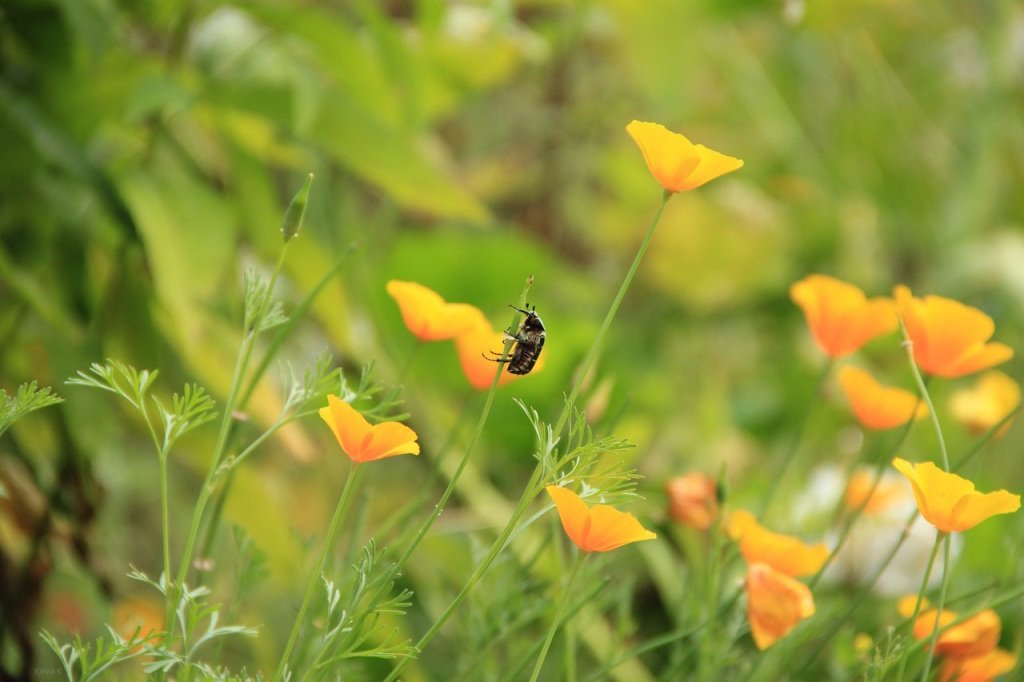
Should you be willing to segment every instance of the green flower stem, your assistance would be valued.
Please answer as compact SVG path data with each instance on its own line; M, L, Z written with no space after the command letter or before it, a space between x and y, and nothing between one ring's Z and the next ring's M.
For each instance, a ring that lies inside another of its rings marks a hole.
M419 492L403 506L376 527L375 536L378 540L389 537L396 528L407 528L411 531L411 520L419 511L442 474L442 466L436 465L431 468L427 478L421 482ZM438 461L445 457L455 440L464 423L464 418L472 395L475 391L472 387L468 387L467 392L459 402L458 410L450 428L441 445L436 450L436 457ZM404 531L396 534L395 538L387 544L401 546L409 533Z
M903 345L906 349L912 373L921 395L929 410L929 414L938 440L944 471L950 471L950 461L938 416L926 385L914 358L913 342L909 337L902 317L899 321L901 334L904 340Z
M587 682L596 682L607 679L610 672L622 664L641 655L669 645L698 634L712 624L714 620L710 618L699 624L684 628L678 628L648 640L642 644L605 663L602 667L587 678ZM739 587L729 599L720 604L713 615L714 619L725 615L731 610L742 594L743 588Z
M354 248L350 245L334 262L312 289L307 293L295 308L284 323L277 328L258 364L249 375L249 380L236 405L235 410L244 410L256 388L273 359L291 336L301 319L305 317L315 300L335 275L339 272ZM216 497L200 544L202 556L208 556L211 552L226 500L230 493L234 477L233 467L222 486L217 490ZM233 427L227 436L229 448L237 431L237 423L233 422Z
M883 473L891 460L899 451L910 432L915 420L911 418L901 433L894 446L886 456L878 460L875 467L873 482L867 494L847 518L834 547L819 570L808 583L810 589L814 589L829 566L834 560L845 544L853 527L863 513L882 480ZM855 471L860 462L860 457L851 470L851 474ZM836 508L841 507L844 503L844 497L840 498ZM847 479L851 479L848 474Z
M721 573L721 555L722 539L721 526L722 514L717 514L707 532L707 559L705 563L705 574L703 578L705 585L705 606L706 612L705 619L706 627L699 633L698 642L699 657L698 662L698 681L706 680L714 662L713 657L709 652L709 646L714 638L714 628L717 617Z
M948 533L940 532L938 541L944 541L943 558L944 569L940 588L939 599L936 611L936 617L928 649L924 670L920 682L927 682L935 652L936 645L940 629L940 620L937 614L941 614L945 606L951 561L951 543Z
M815 646L811 647L812 654L806 658L803 665L792 678L794 679L804 679L807 672L822 653L828 649L826 645L852 616L867 600L863 599L850 599L846 610L826 628L824 633L818 640ZM866 593L874 586L891 563L909 536L910 529L918 515L917 509L908 516L897 542L893 545L885 559L861 588L861 592Z
M470 459L482 434L492 408L497 388L505 365L499 362L476 427L459 463L439 501L398 560L396 566L401 567L413 553L441 513L454 491L455 487ZM528 295L533 283L533 276L527 278L519 300L519 308L525 307ZM506 359L515 339L507 338L501 356L502 360ZM510 323L510 329L516 323L519 313L515 312Z
M167 452L161 452L159 457L160 471L161 501L162 543L163 555L163 568L165 580L170 580L171 574L170 549L169 493L168 486ZM165 604L165 608L170 607L170 604ZM168 590L168 595L172 592Z
M945 632L961 624L978 615L982 610L987 609L995 609L1005 604L1015 602L1024 596L1024 588L1018 588L1018 589L1004 594L987 603L983 609L979 609L969 612L963 613L953 620L947 623L938 629L938 633L940 636ZM913 653L921 649L926 646L926 642L923 638L908 645L908 653ZM929 639L927 646L932 646Z
M537 464L512 515L484 558L471 575L461 590L416 644L416 650L422 651L478 582L503 549L521 517L525 514L534 498L543 488L540 483L545 473L541 462ZM652 239L665 207L673 193L665 191L646 234L622 283L590 348L578 373L577 378L554 428L554 434L560 434L571 414L571 408L578 396L584 380L596 361L598 354L617 311L637 272ZM411 661L411 657L400 661L384 682L393 682Z
M989 442L995 437L997 433L1017 415L1024 407L1024 403L1019 403L1016 407L978 438L976 442L953 464L951 471L955 472L960 470L969 463L972 458Z
M922 396L928 406L932 422L939 445L945 471L950 471L950 462L940 422L925 382L915 362L913 351L913 343L909 336L904 321L900 318L899 323L912 372ZM943 574L941 584L939 601L936 613L941 613L944 606L951 565L951 557L950 544L947 533L939 532L932 558L932 562L939 543L945 540L945 549L943 555ZM937 640L939 627L939 621L937 616L935 623L923 673L922 682L926 682L931 666L934 655L935 644ZM927 583L927 579L918 598L918 607L923 596ZM900 680L904 669L906 658L905 656L900 669Z
M927 590L927 586L930 580L931 574L939 548L947 534L937 531L936 540L931 551L922 583L918 593L913 612L909 620L909 629L912 632L921 610L921 606L924 599L924 594ZM909 648L902 657L896 678L897 682L902 682L905 672L906 665L910 654ZM929 664L930 666L931 653L929 653ZM936 625L938 625L938 616L936 619ZM945 582L945 574L942 582Z
M168 599L168 608L165 621L168 625L168 642L173 637L175 629L174 606L180 598L187 577L206 506L212 492L212 487L228 444L236 401L253 352L255 339L258 334L260 324L270 305L275 284L288 250L289 243L287 241L282 247L269 284L263 306L253 317L252 329L246 329L237 356L232 378L232 382L224 405L222 417L215 448L194 510L182 558L174 584L170 586L168 593L173 596Z
M530 678L530 682L537 682L544 662L561 620L563 612L569 600L574 582L584 560L590 555L577 551L567 583L564 589L561 601L557 609Z
M833 366L833 360L830 356L823 366L818 376L811 396L790 441L789 445L783 456L782 466L772 479L762 505L760 517L765 518L780 488L781 482L784 478L791 464L795 459L804 436L809 418L818 402L818 398L829 375Z
M288 640L279 662L278 666L272 679L277 682L281 679L301 630L304 619L314 593L319 585L326 561L334 548L341 523L347 512L358 482L362 476L363 468L360 463L354 462L347 478L329 527L314 571L310 577L303 600L295 620Z

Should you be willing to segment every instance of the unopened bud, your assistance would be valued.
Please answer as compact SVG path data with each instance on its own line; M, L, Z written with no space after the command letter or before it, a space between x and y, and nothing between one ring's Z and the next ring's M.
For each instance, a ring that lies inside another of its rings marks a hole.
M281 231L285 242L289 241L299 233L303 225L308 198L314 175L310 173L303 185L293 198L288 207L284 216L281 227Z

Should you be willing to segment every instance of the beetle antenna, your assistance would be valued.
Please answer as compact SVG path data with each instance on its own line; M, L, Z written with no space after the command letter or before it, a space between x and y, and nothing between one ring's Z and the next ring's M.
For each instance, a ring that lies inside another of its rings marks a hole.
M525 315L529 315L531 311L520 308L519 308L511 304L508 306L519 312L524 314Z

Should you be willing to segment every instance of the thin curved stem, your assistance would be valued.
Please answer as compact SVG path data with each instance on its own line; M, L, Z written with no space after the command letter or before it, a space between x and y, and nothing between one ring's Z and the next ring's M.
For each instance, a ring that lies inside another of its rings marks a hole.
M363 468L359 462L353 462L351 470L340 496L319 556L316 567L308 582L305 594L299 610L296 616L290 635L273 678L274 682L280 681L302 627L305 616L314 593L321 579L325 563L335 544L342 520L346 514L357 484L362 475Z
M913 342L910 338L902 318L899 321L901 333L903 337L903 345L906 349L912 373L921 395L929 410L929 414L938 440L943 463L944 471L950 471L950 462L944 438L938 416L926 385L915 360L913 350Z
M834 547L818 571L808 583L808 587L813 590L826 571L843 547L853 527L864 511L880 484L886 467L905 441L915 421L911 419L901 433L895 444L885 458L880 458L875 467L874 477L870 488L862 501L855 507L846 520ZM840 500L837 507L844 504L845 495ZM852 467L855 473L859 461Z
M417 533L396 562L398 567L402 566L413 553L441 513L450 498L482 435L492 408L497 388L505 365L499 361L496 371L475 429L459 463L448 484L432 512L420 527ZM519 308L524 307L534 278L530 276L526 281L519 300ZM506 359L511 349L514 339L510 338L506 340L501 359ZM514 324L520 313L516 312L513 316L510 326Z
M924 597L939 548L946 534L937 531L936 540L931 551L922 583L918 593L913 612L909 620L909 626L912 631L919 615ZM896 679L898 682L902 682L910 652L907 650L901 660ZM936 625L938 625L938 612L936 612Z
M587 555L578 551L574 560L572 568L559 605L555 614L530 678L530 682L536 682L539 676L551 644L558 629L565 608L569 601L573 585L581 566Z
M940 629L940 616L945 606L950 569L951 557L951 544L948 533L939 532L939 536L944 543L943 564L944 568L933 631L931 636L924 670L920 682L927 682L933 659Z

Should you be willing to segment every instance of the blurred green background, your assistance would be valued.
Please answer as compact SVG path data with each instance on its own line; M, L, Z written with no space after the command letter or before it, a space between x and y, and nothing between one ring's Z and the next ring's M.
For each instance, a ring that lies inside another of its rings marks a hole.
M113 399L62 384L78 370L109 357L160 370L160 396L194 379L223 400L240 337L242 274L249 268L268 273L280 250L279 220L307 172L316 174L305 230L290 249L279 291L287 312L341 258L345 258L283 357L300 368L326 346L350 376L372 359L385 383L400 383L426 455L373 468L365 488L372 520L423 487L443 442L464 443L483 398L467 387L450 343L415 347L383 285L390 279L418 280L453 301L477 304L501 329L527 275L537 278L529 297L547 324L546 369L502 390L469 477L407 573L417 595L409 623L415 631L454 591L532 469L533 435L513 396L553 418L661 195L624 127L631 119L654 120L747 163L741 171L672 200L586 393L597 429L633 439L647 518L661 519L665 478L694 468L727 474L732 501L755 501L805 411L821 361L786 290L811 271L836 275L878 296L900 282L982 307L998 321L996 338L1020 349L1024 332L1024 6L1012 0L936 3L908 0L831 3L798 0L568 1L4 0L0 7L0 388L31 380L53 386L68 402L21 421L0 443L0 474L17 501L0 520L4 582L36 576L0 648L9 671L18 659L15 632L96 632L114 605L139 588L122 577L130 563L156 576L160 565L157 465L141 423ZM276 437L237 478L226 512L266 557L267 577L238 617L249 623L287 622L308 563L305 541L322 533L346 469L324 426L311 420ZM831 383L783 490L796 490L812 464L849 457L851 419ZM187 438L171 462L175 556L216 430L209 427ZM991 578L1016 576L1020 526L1008 518L966 542L965 561ZM1018 427L970 467L981 488L1023 488ZM905 356L892 336L870 346L868 361L889 383L911 387ZM274 370L250 407L253 425L267 425L281 403ZM221 594L231 592L237 554L227 536L213 562ZM238 659L266 666L280 646L276 634L245 643ZM934 455L934 436L918 426L903 453L914 460ZM969 437L950 423L951 449L962 452ZM941 407L954 385L933 383Z

